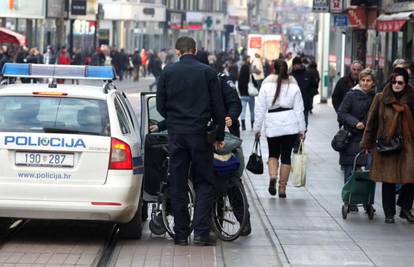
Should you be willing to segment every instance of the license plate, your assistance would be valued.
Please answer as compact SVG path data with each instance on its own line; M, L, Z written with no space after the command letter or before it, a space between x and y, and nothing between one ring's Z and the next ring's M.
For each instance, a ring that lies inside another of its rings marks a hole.
M53 167L74 167L74 154L46 153L22 152L16 152L15 159L15 164L18 165L30 166Z

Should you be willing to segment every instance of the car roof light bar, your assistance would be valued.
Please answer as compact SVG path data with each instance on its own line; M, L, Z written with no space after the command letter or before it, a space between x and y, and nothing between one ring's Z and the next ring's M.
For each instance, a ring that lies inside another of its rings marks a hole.
M112 66L84 66L62 65L55 65L33 64L11 63L7 63L3 66L2 73L4 77L12 77L35 78L71 79L101 80L115 80L116 76L115 72Z

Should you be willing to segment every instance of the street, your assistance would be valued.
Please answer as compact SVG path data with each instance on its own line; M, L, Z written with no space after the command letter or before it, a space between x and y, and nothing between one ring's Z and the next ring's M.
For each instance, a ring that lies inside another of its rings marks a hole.
M338 163L338 155L330 146L330 142L337 129L336 116L331 104L319 104L315 101L314 113L310 116L310 122L305 143L305 150L308 155L307 182L306 187L296 188L289 184L286 199L270 196L267 190L269 177L266 168L264 175L254 175L248 171L244 172L243 182L249 199L252 227L252 234L232 242L219 241L216 247L176 246L168 235L158 236L151 234L148 225L149 219L145 223L141 240L131 241L116 239L112 244L108 244L111 234L111 225L46 221L30 221L21 223L21 228L8 236L1 237L0 250L0 266L14 267L33 266L115 266L123 267L132 266L250 266L410 266L414 258L412 251L414 244L412 236L412 225L398 218L395 225L384 224L384 215L382 210L380 186L377 186L375 204L376 214L372 222L362 209L357 213L350 213L347 219L343 221L341 214L342 201L340 195L343 182L343 176ZM128 80L122 82L114 81L119 89L125 91L137 114L139 114L138 98L139 92L148 90L148 85L153 81L153 77L146 77L135 83ZM249 127L242 132L243 146L246 163L251 151L254 139L253 133ZM262 148L264 163L268 156L266 140L262 137ZM105 265L100 265L108 246L113 246Z

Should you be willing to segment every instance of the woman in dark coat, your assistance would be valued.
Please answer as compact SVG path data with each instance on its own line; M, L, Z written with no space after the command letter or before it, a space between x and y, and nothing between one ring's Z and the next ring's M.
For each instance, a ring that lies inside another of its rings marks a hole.
M373 101L369 112L367 124L361 143L361 147L365 150L370 151L373 157L370 174L371 179L377 182L382 182L382 200L385 217L385 223L395 223L394 217L396 213L396 205L395 201L396 195L396 184L402 184L397 204L401 207L400 217L414 224L414 217L410 211L413 202L414 192L414 123L412 111L414 103L414 88L409 83L409 74L404 68L395 68L389 79L390 81L385 87L383 92L377 94ZM402 136L402 146L400 150L386 154L379 152L376 144L377 140L384 140L384 144L389 144L390 140L397 136Z
M359 83L349 91L346 94L338 110L338 120L343 124L345 129L349 131L352 135L349 143L345 149L340 152L340 164L344 170L344 184L348 181L352 171L355 156L361 151L359 145L362 138L367 119L370 106L375 94L376 77L371 69L367 68L360 72L359 77ZM364 155L359 157L357 162L357 166L365 166L367 163L367 156Z
M242 125L242 130L246 130L245 118L247 106L248 103L249 105L251 124L252 129L253 129L254 119L255 118L254 111L254 106L255 100L253 96L249 96L248 90L248 86L251 73L250 66L250 58L251 57L247 56L244 61L243 65L241 67L238 78L238 87L242 104L242 111L240 116Z

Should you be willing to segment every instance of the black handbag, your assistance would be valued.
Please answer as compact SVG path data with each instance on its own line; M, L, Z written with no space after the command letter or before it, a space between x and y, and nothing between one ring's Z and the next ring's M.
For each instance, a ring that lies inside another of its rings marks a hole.
M338 152L340 152L344 150L347 146L349 143L352 136L352 133L349 131L343 128L340 128L333 138L331 142L331 145L334 150Z
M376 142L376 147L378 152L382 154L392 154L397 153L401 151L403 147L403 138L400 136L394 136L388 144L386 143L385 138L382 137L377 139Z
M254 143L253 145L253 149L252 153L249 158L248 162L246 166L246 169L255 174L263 174L263 163L260 145L260 138L256 138Z

